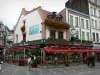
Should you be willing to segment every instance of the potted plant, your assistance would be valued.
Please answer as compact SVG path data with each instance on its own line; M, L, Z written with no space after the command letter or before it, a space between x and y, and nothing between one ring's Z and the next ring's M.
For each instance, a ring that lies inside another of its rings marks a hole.
M34 62L30 65L33 67L37 67L37 59L31 61Z

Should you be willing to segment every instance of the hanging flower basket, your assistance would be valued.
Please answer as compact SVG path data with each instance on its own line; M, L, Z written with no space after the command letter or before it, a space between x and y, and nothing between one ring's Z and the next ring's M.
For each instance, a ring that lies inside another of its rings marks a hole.
M67 24L62 21L55 20L49 19L47 18L44 23L49 26L51 26L59 28L69 28L69 24Z
M22 32L25 32L25 26L22 26L21 29Z

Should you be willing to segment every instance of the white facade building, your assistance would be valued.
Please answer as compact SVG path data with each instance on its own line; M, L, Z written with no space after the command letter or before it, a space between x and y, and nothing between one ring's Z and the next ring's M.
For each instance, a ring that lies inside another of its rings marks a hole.
M91 22L91 35L92 35L92 40L94 43L100 43L100 4L98 5L98 3L97 3L98 1L97 0L92 0L89 2L89 16L90 16L90 22ZM96 2L97 1L97 2ZM100 3L100 2L99 2Z
M42 9L41 7L38 7L30 11L27 11L23 8L17 23L15 27L14 28L14 43L19 43L23 40L23 36L22 33L21 28L24 24L23 21L25 21L25 29L26 37L26 41L29 41L38 40L51 38L49 37L53 35L50 34L54 33L53 34L55 38L59 38L59 35L61 31L62 33L61 34L63 39L68 39L66 40L70 39L67 37L70 37L66 35L68 35L67 31L68 32L65 28L61 29L62 28L58 28L58 29L54 27L50 27L46 25L45 24L44 22L49 14L51 13L47 11Z
M90 30L90 35L89 33L90 37L90 40L93 41L95 49L96 49L95 45L96 47L98 43L99 46L100 42L100 0L69 0L65 3L65 7L68 8L72 9L71 10L80 12L85 14L88 15L88 20L90 24L89 25L89 29L88 30ZM87 32L87 29L86 30L82 29L83 32L83 30ZM86 38L88 36L88 32L86 36L85 34ZM69 15L68 12L67 14ZM79 25L82 26L81 24ZM81 22L81 18L80 21Z
M80 12L67 8L66 9L66 16L67 18L66 19L68 23L74 27L77 32L76 36L78 39L85 40L91 40L90 37L90 28L89 15L84 14Z
M92 33L90 32L90 21L89 21L89 15L80 12L78 11L68 8L67 7L62 10L60 13L63 15L64 18L66 23L69 23L70 26L70 30L73 28L75 29L75 32L72 32L70 31L70 38L72 36L72 33L73 33L74 37L75 37L81 40L88 40L91 41L90 33ZM75 32L77 32L75 33ZM74 34L75 34L75 35Z

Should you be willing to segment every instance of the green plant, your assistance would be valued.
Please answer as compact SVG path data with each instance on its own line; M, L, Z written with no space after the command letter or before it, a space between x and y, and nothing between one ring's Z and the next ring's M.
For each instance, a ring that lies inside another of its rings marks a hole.
M86 40L82 40L82 43L86 43L87 41Z
M72 36L70 39L70 42L76 42L78 39L77 38Z
M81 40L79 39L77 39L76 42L81 42Z
M92 41L86 40L82 40L83 43L92 43Z
M54 40L57 39L53 37L49 37L48 40Z
M34 59L36 60L32 60L32 62L35 64L37 64L41 61L38 59Z

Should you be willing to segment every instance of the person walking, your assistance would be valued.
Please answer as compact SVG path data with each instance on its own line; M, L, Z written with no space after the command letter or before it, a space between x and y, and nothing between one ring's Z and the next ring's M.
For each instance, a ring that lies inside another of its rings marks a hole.
M90 59L88 55L87 55L84 60L85 60L85 62L89 68L90 65L90 60L88 59Z
M95 67L95 56L93 54L90 58L91 67Z
M31 63L31 58L29 57L27 61L27 62L29 68L29 72L31 67L30 61Z

